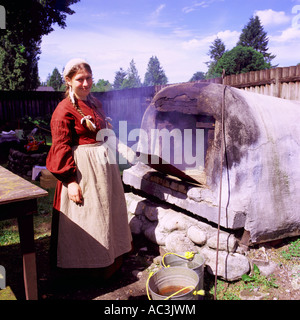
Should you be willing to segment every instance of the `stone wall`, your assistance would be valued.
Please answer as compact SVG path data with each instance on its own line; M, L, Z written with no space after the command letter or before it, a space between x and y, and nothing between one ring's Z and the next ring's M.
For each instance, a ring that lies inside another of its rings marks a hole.
M131 230L133 234L143 234L146 238L160 246L163 252L181 252L192 251L197 252L203 255L208 272L215 275L216 265L217 233L217 228L183 212L178 211L166 204L162 204L133 193L125 193L130 225ZM238 245L238 239L234 234L221 230L219 235L218 276L228 281L234 281L240 279L242 275L250 272L250 265L248 260Z

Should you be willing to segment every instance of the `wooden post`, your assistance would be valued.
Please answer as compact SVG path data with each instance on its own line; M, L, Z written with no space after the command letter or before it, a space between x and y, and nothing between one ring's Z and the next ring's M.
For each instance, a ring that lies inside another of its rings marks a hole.
M276 68L275 71L275 85L274 96L280 98L281 96L281 83L280 79L281 81L282 72L282 68Z
M31 210L29 210L29 214L18 216L18 223L20 239L21 249L23 256L23 271L24 281L26 300L38 300L37 278L36 259L34 241L33 216L33 212L37 211L36 199L33 200L30 200L26 203L30 206L32 206Z

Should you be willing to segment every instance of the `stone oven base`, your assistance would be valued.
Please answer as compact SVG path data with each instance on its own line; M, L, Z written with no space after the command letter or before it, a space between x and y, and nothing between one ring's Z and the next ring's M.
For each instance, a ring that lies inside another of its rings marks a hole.
M128 185L149 195L157 198L162 201L164 201L190 212L213 223L218 223L218 195L214 195L211 190L203 185L192 184L169 175L165 175L140 162L137 163L137 164L123 172L123 182ZM231 211L226 215L222 214L221 216L220 225L227 229L237 230L245 227L245 214L241 211Z
M184 212L177 211L174 207L164 203L163 204L145 198L135 193L130 192L125 194L131 230L133 234L142 234L148 239L161 247L162 251L169 252L177 252L194 251L203 254L208 272L215 274L216 265L217 233L217 227L201 221L197 218ZM219 235L218 276L228 281L234 281L240 279L242 275L250 272L250 264L242 249L238 245L239 240L236 234L221 230Z

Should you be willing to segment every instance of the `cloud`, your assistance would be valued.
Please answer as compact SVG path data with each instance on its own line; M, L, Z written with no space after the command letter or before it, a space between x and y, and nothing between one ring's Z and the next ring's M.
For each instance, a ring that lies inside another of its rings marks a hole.
M200 7L201 8L205 8L209 7L212 3L220 1L225 1L223 0L204 0L206 1L196 2L193 5L184 7L182 10L182 12L187 14L188 13L192 12L196 10Z
M189 40L182 43L182 47L186 50L204 49L209 50L209 47L216 38L220 38L224 43L227 49L229 49L233 48L236 44L239 38L240 34L240 32L236 31L224 30L226 31L221 31L215 34L207 36L203 38L194 38Z
M269 39L269 51L273 54L277 57L271 62L274 64L279 64L279 66L287 66L296 65L300 59L298 58L300 49L300 29L298 24L292 19L294 18L292 10L290 16L286 13L282 11L275 11L271 9L266 10L256 11L255 14L259 16L263 25L269 27L274 27L283 26L289 24L287 27L280 29L278 27L275 33L275 29L268 35ZM300 2L299 1L292 1L294 2Z
M193 34L193 32L187 29L186 29L179 27L175 27L172 32L173 35L178 38L188 38L192 36Z
M290 46L286 46L279 43L273 43L270 45L270 49L269 51L276 55L276 57L272 62L272 64L276 65L278 63L279 67L283 67L294 66L300 63L299 53L300 49L300 44L298 40L297 42L295 42L293 46L293 50L292 51Z
M185 13L189 13L196 10L198 8L196 7L201 7L203 8L208 6L207 3L207 1L200 1L202 2L198 2L190 6L185 7L181 10Z
M149 20L147 24L148 26L165 27L170 27L171 23L167 22L161 22L159 19L161 15L161 13L166 6L165 4L162 4L158 6L155 11L150 14L150 16Z
M157 17L161 14L159 13L167 6L164 4L162 4L154 11L153 15Z
M291 27L282 31L280 35L278 36L270 36L270 41L285 44L287 44L287 42L295 42L300 40L300 29L298 28ZM299 52L298 53L299 55Z
M285 24L291 21L291 19L289 16L288 17L284 11L275 11L271 9L267 9L269 10L259 10L255 11L254 15L259 17L261 21L264 26L268 26L272 25L273 26Z
M42 54L39 63L39 73L42 81L45 81L48 74L52 72L56 66L61 73L66 62L70 59L76 57L81 57L87 60L91 64L94 80L103 79L108 80L112 83L114 80L115 74L120 68L127 69L131 60L134 59L139 74L143 82L149 60L153 56L157 56L169 80L169 83L174 83L188 81L196 71L201 71L207 67L203 64L207 59L205 50L203 54L198 51L186 51L182 49L182 38L168 35L166 36L158 35L153 32L145 32L141 30L110 28L103 29L89 32L77 30L75 32L70 29L58 29L47 36L43 37L42 46ZM80 45L78 45L78 39L80 39Z

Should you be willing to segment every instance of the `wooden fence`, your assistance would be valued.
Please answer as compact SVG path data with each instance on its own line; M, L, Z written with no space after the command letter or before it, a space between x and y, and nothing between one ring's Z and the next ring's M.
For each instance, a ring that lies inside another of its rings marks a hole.
M273 96L280 98L292 100L300 100L300 65L290 67L276 68L267 70L255 71L247 73L235 75L226 76L224 79L224 84L227 85L238 88L248 91Z
M62 99L64 94L61 92L48 92L28 91L30 92L22 91L0 91L0 126L5 127L4 131L8 127L15 126L10 129L16 129L20 127L20 122L25 116L29 116L33 118L40 116L44 116L48 114L52 114L59 101Z
M33 118L40 116L51 115L58 103L64 98L64 92L49 92L33 91L29 92L7 91L0 91L0 131L20 128L22 118L29 116ZM158 89L154 86L152 87L134 88L132 89L118 90L106 92L94 92L93 94L102 102L105 113L112 118L115 125L121 120L127 120L129 127L136 127L137 122L139 125L145 111Z
M129 128L135 128L139 126L142 120L145 111L158 89L154 86L150 87L145 87L111 91L105 92L94 92L93 95L99 99L102 103L104 111L106 115L112 118L112 121L115 131L118 131L118 121L126 120Z
M300 100L300 66L281 68L251 72L243 74L226 76L223 84L249 91L281 98L295 100ZM33 118L40 116L44 116L48 114L52 114L55 108L64 95L62 92L44 92L36 91L28 92L6 91L0 91L0 130L15 129L19 127L21 119L27 115ZM105 113L113 119L113 123L116 125L118 121L126 120L129 127L133 128L140 124L144 113L147 107L156 93L165 86L146 87L93 93L103 104ZM217 78L198 82L222 83L222 78Z

